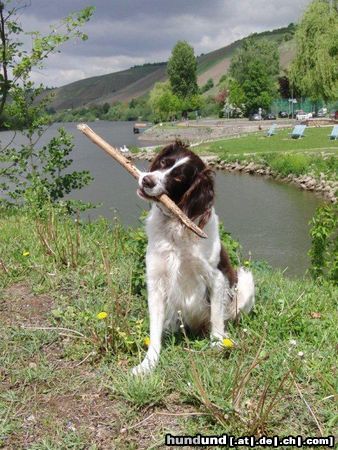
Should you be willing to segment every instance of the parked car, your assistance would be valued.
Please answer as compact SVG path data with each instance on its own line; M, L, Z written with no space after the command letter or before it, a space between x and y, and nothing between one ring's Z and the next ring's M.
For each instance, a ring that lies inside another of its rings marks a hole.
M289 114L285 111L279 111L278 116L281 118L288 118L289 116Z
M306 113L302 110L298 110L297 112L296 110L296 120L305 120L309 119L313 117L313 113Z
M273 113L269 113L267 114L262 118L265 120L276 120L276 117Z
M327 108L322 108L320 109L319 109L316 116L319 118L325 117L326 116L328 111L327 112Z
M254 113L250 115L249 118L250 121L258 121L262 120L262 116L261 115L257 113Z

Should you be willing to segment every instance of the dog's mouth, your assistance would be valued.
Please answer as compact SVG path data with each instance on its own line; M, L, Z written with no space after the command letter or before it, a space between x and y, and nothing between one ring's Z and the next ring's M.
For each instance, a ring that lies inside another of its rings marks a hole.
M149 196L149 195L145 193L145 192L142 187L141 189L140 186L137 190L137 195L141 198L145 200L156 201L156 197Z

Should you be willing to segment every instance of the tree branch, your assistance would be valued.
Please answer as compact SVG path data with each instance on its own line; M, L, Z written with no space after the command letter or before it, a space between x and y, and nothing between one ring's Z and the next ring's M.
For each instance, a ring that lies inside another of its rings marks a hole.
M106 142L89 127L85 124L80 124L76 127L84 134L94 143L101 148L108 154L112 157L130 173L134 178L138 179L140 175L140 171L126 158L116 149ZM173 213L178 219L192 231L197 235L202 238L207 238L207 236L195 223L191 221L173 201L172 201L167 195L163 194L156 198L157 200L167 207L169 211Z

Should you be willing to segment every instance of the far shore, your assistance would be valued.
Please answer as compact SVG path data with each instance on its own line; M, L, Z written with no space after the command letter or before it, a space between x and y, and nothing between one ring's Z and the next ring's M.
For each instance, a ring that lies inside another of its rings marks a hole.
M168 142L179 139L189 142L193 144L220 139L238 137L248 134L258 132L266 133L273 123L276 123L278 129L283 129L294 126L301 123L294 119L278 119L274 121L267 120L255 121L250 121L247 119L200 119L198 120L192 120L173 122L166 122L162 124L157 124L144 131L138 138L141 143L144 140L156 142ZM332 125L330 120L315 120L306 122L308 126L328 126Z

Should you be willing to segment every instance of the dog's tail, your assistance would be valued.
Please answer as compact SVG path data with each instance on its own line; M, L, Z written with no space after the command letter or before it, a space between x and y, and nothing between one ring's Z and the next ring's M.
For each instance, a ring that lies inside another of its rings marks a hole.
M241 312L248 313L250 312L254 304L255 298L255 289L253 277L252 273L241 266L238 270L238 281L233 298L232 300L227 314L229 319L235 319Z

